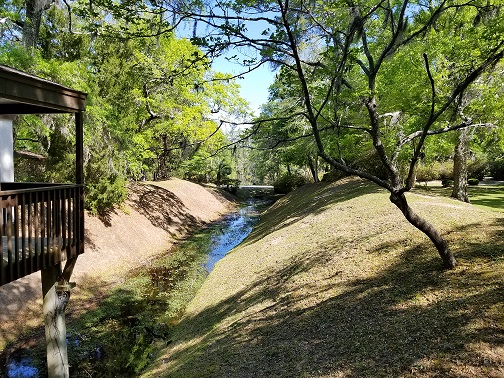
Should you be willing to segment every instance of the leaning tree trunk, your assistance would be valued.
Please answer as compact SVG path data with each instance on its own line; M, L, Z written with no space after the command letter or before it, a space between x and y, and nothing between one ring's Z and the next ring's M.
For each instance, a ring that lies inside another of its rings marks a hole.
M308 154L307 157L308 164L314 181L316 183L320 182L318 175L318 156L315 156L314 160L310 154Z
M467 179L467 158L469 149L468 146L468 129L461 129L458 133L458 138L454 152L454 162L453 171L454 185L451 197L455 198L461 201L469 203L470 202L467 189L468 184Z
M401 211L407 220L414 226L428 236L435 246L443 261L443 266L448 269L454 269L457 263L454 256L448 247L446 242L434 226L418 215L412 210L407 201L404 193L398 194L393 192L390 196L390 201L396 205Z

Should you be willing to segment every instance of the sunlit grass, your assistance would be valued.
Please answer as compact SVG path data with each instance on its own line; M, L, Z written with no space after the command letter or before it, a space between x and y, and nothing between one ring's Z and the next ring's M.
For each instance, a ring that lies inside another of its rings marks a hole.
M470 201L473 205L486 209L490 209L494 211L504 212L504 185L490 185L480 184L482 185L468 187L468 193ZM430 186L418 185L413 192L417 192L446 197L450 197L453 188L449 187L443 188L440 184L434 185L428 185Z
M434 190L410 193L408 197L413 208L439 227L459 261L459 268L445 272L435 249L426 237L406 222L399 211L389 202L387 193L360 181L349 180L341 184L321 184L304 187L281 200L264 215L261 224L245 242L220 261L189 306L187 312L174 330L173 343L161 351L156 362L145 375L151 377L236 377L259 376L292 377L495 377L503 375L504 356L500 353L504 347L504 219L501 213L447 199L443 193L432 197Z
M485 208L489 208L498 211L504 212L504 186L475 186L469 188L469 195L471 203L477 206Z

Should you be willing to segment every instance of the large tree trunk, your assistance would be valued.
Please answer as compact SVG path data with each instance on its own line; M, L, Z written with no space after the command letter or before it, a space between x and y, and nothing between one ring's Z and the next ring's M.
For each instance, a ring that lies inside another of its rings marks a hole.
M25 0L25 9L26 15L25 20L23 26L23 41L26 48L35 48L37 44L41 24L42 16L43 12L48 9L55 0Z
M453 171L454 185L451 197L455 198L461 201L470 203L467 190L468 183L467 182L467 158L469 149L468 146L468 130L464 128L458 131L458 138L454 152L454 162Z
M428 236L435 246L443 261L443 266L448 269L454 269L457 263L454 256L448 247L446 242L434 226L418 215L412 210L407 201L404 193L398 194L393 192L390 196L390 201L396 205L401 211L407 220L414 226Z

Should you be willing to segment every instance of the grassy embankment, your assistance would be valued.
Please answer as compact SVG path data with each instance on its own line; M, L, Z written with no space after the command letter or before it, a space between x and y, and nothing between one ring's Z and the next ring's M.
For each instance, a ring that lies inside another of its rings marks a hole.
M428 239L409 225L389 201L387 193L359 180L348 180L343 183L309 185L283 198L267 211L260 224L247 240L218 263L170 335L170 343L158 351L156 360L145 373L145 377L410 377L503 377L504 372L504 215L487 207L478 207L421 191L409 195L411 205L440 229L458 258L459 267L452 271L441 271L441 261ZM504 206L493 197L489 200L480 196L480 205Z

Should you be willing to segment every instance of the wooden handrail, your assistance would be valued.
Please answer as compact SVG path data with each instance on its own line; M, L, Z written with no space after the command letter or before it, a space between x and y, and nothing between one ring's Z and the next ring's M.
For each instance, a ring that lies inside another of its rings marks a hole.
M26 184L10 183L7 187L17 186L25 188L13 190L0 191L0 236L1 242L0 249L1 253L0 286L26 275L75 257L83 252L83 212L82 203L83 185L71 184Z
M28 183L6 182L1 182L0 185L0 195L7 195L24 193L29 192L38 192L50 190L69 188L74 188L83 187L83 184L73 184L51 183ZM7 191L2 189L7 188Z

